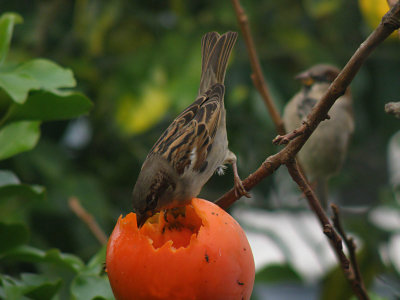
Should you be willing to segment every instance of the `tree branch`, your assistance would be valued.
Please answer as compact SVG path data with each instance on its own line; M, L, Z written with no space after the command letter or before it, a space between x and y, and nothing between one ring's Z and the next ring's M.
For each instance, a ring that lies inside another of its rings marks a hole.
M302 133L301 135L293 134L293 138L289 138L290 141L286 147L276 154L268 157L256 171L248 176L243 182L243 186L249 191L263 179L272 174L281 164L285 164L292 160L302 147L316 128L320 122L328 118L328 112L335 102L345 91L370 53L395 30L400 27L400 2L397 2L389 12L384 15L380 24L366 40L362 43L331 85L323 97L313 109L307 119L296 131ZM215 202L225 209L239 199L235 195L232 188ZM231 0L235 3L239 0Z
M352 269L350 268L350 264L342 249L342 240L338 234L333 229L331 224L314 192L307 181L304 177L300 172L296 161L292 160L288 162L287 161L286 166L292 178L297 184L307 199L310 207L314 212L317 216L323 229L324 234L329 238L337 256L345 273L346 277L354 277L352 273Z
M249 175L246 179L241 182L247 191L248 191L258 184L264 179L272 174L275 170L279 168L282 163L279 158L280 157L275 156L271 156L267 158L255 172ZM235 202L239 199L236 195L233 188L218 199L215 203L225 210Z
M353 267L355 278L359 283L361 285L363 285L361 274L357 260L356 253L356 245L353 238L347 236L346 232L344 230L340 220L339 209L335 204L331 204L331 208L333 212L333 215L332 220L335 228L340 235L344 241L345 244L349 251L350 259L352 267Z
M80 203L80 201L75 197L70 197L68 202L71 209L87 226L92 233L94 235L101 245L103 245L107 244L108 239L106 235L102 230L96 221L91 214L90 214L84 209Z
M318 217L323 229L324 234L327 236L340 263L341 267L353 290L358 299L369 299L369 297L363 283L362 277L359 269L355 253L355 245L353 239L349 239L340 225L337 206L333 205L331 206L336 208L334 220L334 225L341 237L338 234L333 228L320 203L304 176L300 173L296 162L293 160L285 164L287 167L292 179L296 182L307 199L310 207ZM343 251L342 237L350 253L350 263Z
M247 16L244 11L239 1L240 0L232 0L232 4L234 8L245 42L249 56L253 74L251 75L254 85L259 92L263 99L278 133L282 135L285 134L284 124L276 107L270 95L269 90L263 76L262 71L252 36L250 30Z
M355 250L351 250L355 256L351 255L352 266L344 253L342 247L342 240L334 229L306 179L300 171L294 157L299 151L322 120L329 119L328 112L335 102L345 91L366 59L376 47L394 31L400 27L400 1L398 1L382 19L381 23L357 50L331 85L323 97L314 108L303 124L293 132L277 138L277 142L288 143L286 147L276 154L268 157L256 171L243 181L243 186L249 191L263 179L270 175L283 164L287 166L289 173L305 195L311 208L317 216L323 228L324 234L328 237L341 265L343 272L350 283L354 293L360 299L369 299L363 283L356 259ZM277 126L282 122L273 105L268 93L248 26L248 20L238 0L232 0L233 5L246 42L254 74L252 76L255 85L263 97L270 112L279 133L283 132L283 126ZM218 199L215 203L226 209L238 199L232 189ZM354 242L348 240L342 229L337 229L343 231L345 242L355 249ZM273 114L277 113L278 117Z
M400 27L400 2L397 2L389 12L384 15L380 24L367 39L366 41L362 43L334 81L330 86L327 93L324 96L313 109L306 122L296 130L304 133L300 137L293 139L287 148L290 148L289 152L298 152L321 121L327 118L328 112L338 97L344 94L345 91L370 53L394 31Z
M285 145L298 136L302 135L304 131L305 130L298 130L296 129L291 132L287 134L283 135L279 135L272 140L273 144L278 145Z
M398 0L387 0L387 2L390 8L391 8L395 5ZM398 35L400 39L400 30L398 30Z

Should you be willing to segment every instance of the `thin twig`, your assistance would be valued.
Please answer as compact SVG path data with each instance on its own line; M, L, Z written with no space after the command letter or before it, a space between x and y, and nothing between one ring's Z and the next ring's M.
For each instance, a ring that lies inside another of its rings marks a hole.
M338 234L333 229L331 224L314 192L307 181L304 177L299 171L297 164L295 160L290 160L286 165L290 175L291 175L292 179L296 182L307 199L310 207L314 212L317 216L323 229L324 234L329 238L337 256L345 273L346 277L354 277L352 269L350 267L350 263L344 253L342 247L342 240Z
M102 245L108 244L107 243L108 239L106 235L102 230L92 215L87 212L80 203L80 201L75 197L70 197L68 202L71 209L87 226L92 233L100 243Z
M243 185L248 192L263 179L270 175L284 163L287 167L289 172L292 177L306 196L309 204L312 209L316 214L323 228L324 234L327 235L340 262L344 273L346 277L349 281L355 294L360 299L369 299L362 280L361 275L357 269L359 264L350 265L349 261L343 252L341 239L333 228L314 193L305 179L294 160L296 155L322 120L327 118L329 110L335 102L345 91L366 59L376 47L394 31L400 27L400 2L398 1L383 18L379 25L367 39L357 50L343 69L331 85L328 90L307 118L306 122L300 127L295 130L302 135L293 134L295 135L285 148L275 155L268 157L256 171L243 181ZM243 31L251 58L253 70L258 70L253 67L254 61L259 66L253 43L249 32L247 16L244 13L238 0L232 0L236 12ZM222 207L226 208L238 199L232 188L215 202ZM254 73L262 78L261 67L260 72ZM256 87L260 88L254 79Z
M341 265L341 267L353 290L358 299L366 300L370 299L365 288L361 274L359 270L357 260L355 254L355 245L353 239L348 239L340 225L340 230L339 230L334 220L334 226L339 232L341 236L335 231L320 204L315 194L308 183L299 171L298 167L295 161L292 161L286 164L286 165L292 178L298 185L307 199L311 209L315 212L323 228L324 234L328 237L338 259ZM343 251L342 239L343 239L350 252L350 262L347 258Z
M330 204L331 208L333 212L332 220L335 228L342 238L345 244L349 251L350 259L354 272L356 280L362 284L364 284L363 283L359 266L357 261L356 252L356 245L353 238L348 236L344 230L340 219L339 209L337 205L333 204Z
M336 212L334 209L334 216L333 221L335 228L339 232L340 236L337 233L332 226L315 194L307 181L299 171L298 167L295 161L293 160L286 164L289 172L292 178L298 185L307 199L311 209L315 212L323 228L324 234L328 237L338 259L341 265L341 267L353 290L358 299L366 300L370 299L364 286L363 280L359 269L355 253L356 247L353 238L348 238L340 224L338 214L338 206L332 205L332 209L336 207ZM342 239L343 239L350 252L350 263L343 251Z
M232 0L232 4L234 8L241 31L243 35L250 60L251 67L253 71L251 75L252 80L254 85L260 94L268 110L276 129L276 132L280 135L273 141L278 142L279 136L285 135L286 131L283 121L269 92L269 90L263 75L259 60L253 39L250 28L248 18L243 8L240 3L240 0ZM233 198L229 197L231 199L222 205L230 204L234 202ZM283 139L281 144L287 144L288 140ZM302 134L301 130L295 133L296 136ZM300 165L300 173L303 169ZM277 166L275 169L280 166Z
M272 174L275 170L279 168L282 163L276 156L271 156L267 158L255 172L249 175L246 179L241 182L246 190L246 191L250 191L252 188L258 184L264 179ZM236 195L233 188L218 199L215 203L225 210L229 207L236 201L240 198Z
M329 110L335 102L345 91L366 59L376 47L386 39L392 32L400 27L400 2L397 2L390 10L389 12L384 15L380 24L364 42L359 47L342 70L334 81L330 86L327 92L321 100L317 104L303 125L295 130L304 131L304 134L292 141L286 148L290 148L290 151L297 153L301 148L318 125L322 121L326 118Z
M273 144L278 145L285 145L298 136L302 135L304 131L305 130L296 130L296 129L284 135L279 135L272 140Z
M232 2L245 42L249 56L251 65L253 72L251 77L255 86L261 95L263 99L278 133L281 135L285 134L284 125L279 113L274 102L273 102L269 92L269 90L263 76L262 71L252 36L250 30L247 16L244 11L239 1L240 0L232 0Z
M276 145L282 145L287 144L292 140L301 135L307 130L309 130L309 125L307 121L303 121L301 127L295 129L291 132L287 133L283 135L279 135L274 138L272 142ZM327 114L324 119L329 120L330 118L329 114L328 116Z
M394 6L382 19L381 23L367 39L360 46L329 88L323 97L316 105L304 124L295 130L303 132L301 135L290 141L288 145L275 155L268 157L256 171L248 176L242 183L245 188L248 192L263 179L272 174L281 164L285 164L293 159L308 139L319 123L325 119L329 110L338 98L343 94L366 59L373 50L395 30L400 27L400 2L397 2ZM221 207L225 208L235 202L238 198L232 189L216 200L217 204L221 203Z

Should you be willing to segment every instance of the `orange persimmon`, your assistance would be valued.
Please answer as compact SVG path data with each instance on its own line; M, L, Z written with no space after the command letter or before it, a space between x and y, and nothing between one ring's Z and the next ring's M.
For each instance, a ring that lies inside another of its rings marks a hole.
M239 224L227 213L215 204L205 200L194 198L186 208L185 216L174 217L169 214L166 216L161 212L146 222L139 231L137 227L135 213L130 213L124 218L120 217L109 240L107 248L106 267L110 283L115 297L119 300L134 299L138 300L165 299L200 299L209 300L250 299L254 282L255 270L253 255L245 234Z

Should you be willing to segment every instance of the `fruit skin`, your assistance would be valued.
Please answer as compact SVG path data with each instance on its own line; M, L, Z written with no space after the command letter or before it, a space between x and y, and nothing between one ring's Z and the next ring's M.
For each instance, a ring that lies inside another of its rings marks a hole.
M210 300L249 299L253 288L255 271L254 261L250 246L240 225L227 213L219 207L209 201L194 198L186 209L186 218L179 217L182 224L179 229L168 228L169 223L165 223L163 213L160 214L159 223L152 224L148 222L138 231L136 223L136 215L132 212L124 218L120 217L108 242L106 264L108 276L115 296L117 300L133 299L199 299ZM155 241L156 247L152 246L150 236Z

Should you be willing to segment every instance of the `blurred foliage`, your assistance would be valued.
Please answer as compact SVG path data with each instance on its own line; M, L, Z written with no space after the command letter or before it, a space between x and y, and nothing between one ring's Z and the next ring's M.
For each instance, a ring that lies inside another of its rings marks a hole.
M206 31L239 30L234 12L229 1L146 1L54 0L20 1L2 0L2 12L11 11L19 14L3 14L0 20L0 194L0 299L52 299L56 297L77 299L112 298L106 279L98 267L104 256L104 251L95 256L99 249L98 242L70 210L67 201L70 196L76 196L106 232L110 234L118 215L131 211L130 194L143 161L155 141L176 115L194 100L197 93L200 71L200 39ZM340 174L331 181L331 193L337 202L347 207L365 207L361 215L348 214L344 216L345 227L363 240L361 264L368 274L371 290L379 277L386 282L400 281L399 269L380 252L397 232L389 232L376 225L366 216L373 208L385 205L398 212L400 202L396 200L387 174L386 152L388 140L400 127L397 119L383 113L384 102L399 101L400 77L399 40L394 38L383 43L367 60L352 84L356 130L345 166ZM315 63L325 62L343 66L376 24L369 19L378 10L366 8L386 0L347 1L343 0L261 1L242 2L247 13L265 76L272 94L280 110L299 87L293 76ZM239 36L226 77L226 101L228 134L231 148L238 156L239 173L243 177L255 170L266 157L279 150L270 142L276 134L267 111L251 82L249 60L243 40ZM304 201L298 202L296 207L287 203L284 196L277 202L271 201L269 195L278 189L276 180L270 177L252 191L253 198L236 204L272 211L283 208L302 210ZM209 200L216 199L232 186L232 175L229 170L226 176L212 178L200 195ZM297 280L299 275L287 265L259 272L266 282ZM348 287L333 271L321 281L321 292L325 299L338 299L327 293L335 286L349 296ZM70 120L88 112L91 107L90 101L80 93L68 90L75 86L95 103L90 114ZM400 288L391 285L392 294L399 294ZM6 248L2 241L10 241Z

